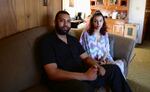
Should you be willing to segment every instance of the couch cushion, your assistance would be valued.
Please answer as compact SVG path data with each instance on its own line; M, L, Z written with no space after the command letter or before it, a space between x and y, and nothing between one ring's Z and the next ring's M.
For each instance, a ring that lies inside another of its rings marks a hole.
M34 85L35 85L40 82L40 74L37 68L37 63L34 56L34 48L35 40L40 36L46 32L46 29L41 27L42 28L37 28L22 32L12 36L0 40L0 74L1 72L0 81L0 92L18 92L23 89L25 89Z
M69 34L75 37L79 40L82 33L83 29L71 28L71 31L70 29Z

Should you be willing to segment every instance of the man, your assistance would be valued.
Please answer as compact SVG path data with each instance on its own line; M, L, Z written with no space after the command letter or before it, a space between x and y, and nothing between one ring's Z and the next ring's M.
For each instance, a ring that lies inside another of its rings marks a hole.
M60 11L56 14L55 21L55 31L50 34L49 34L42 39L40 48L40 52L42 59L43 67L48 79L49 87L55 92L94 92L96 87L97 88L103 86L107 83L110 87L112 91L113 92L131 92L131 91L121 72L117 66L115 65L106 65L100 66L91 58L88 55L80 44L77 39L69 35L68 34L69 31L71 27L70 17L68 12L64 11Z

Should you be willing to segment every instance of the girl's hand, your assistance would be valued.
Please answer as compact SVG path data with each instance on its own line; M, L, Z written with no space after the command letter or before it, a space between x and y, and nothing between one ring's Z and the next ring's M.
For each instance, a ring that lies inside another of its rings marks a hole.
M106 71L107 70L103 69L105 68L99 65L98 68L98 75L104 76Z
M101 60L100 63L102 65L107 64L107 61L105 60Z
M100 63L101 65L108 64L116 64L113 62L109 61L105 59L106 60L101 60Z

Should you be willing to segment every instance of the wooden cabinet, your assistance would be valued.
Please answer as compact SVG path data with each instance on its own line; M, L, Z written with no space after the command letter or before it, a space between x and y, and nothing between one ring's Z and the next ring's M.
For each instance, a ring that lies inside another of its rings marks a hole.
M109 10L113 10L124 11L128 11L128 0L90 0L91 8L91 10L103 9L106 10L104 9Z
M104 12L105 13L104 16L111 18L112 18L113 13L114 11L117 12L117 19L123 19L123 20L128 18L128 7L129 5L128 0L91 0L90 3L91 13L93 13L97 10L99 10L103 13Z
M47 6L43 6L43 1L37 0L0 0L0 39L16 33L31 28L44 25L48 25L47 10Z
M107 18L106 21L107 31L110 33L122 36L124 35L124 31L125 25L127 22L128 21L117 19L113 19Z
M24 30L32 28L39 26L48 25L53 26L53 21L55 17L55 15L60 9L61 11L61 0L4 0L0 0L0 39L1 39L5 37L9 36L18 32L24 31ZM48 5L47 4L47 2L45 1L48 1ZM44 6L46 5L48 6Z

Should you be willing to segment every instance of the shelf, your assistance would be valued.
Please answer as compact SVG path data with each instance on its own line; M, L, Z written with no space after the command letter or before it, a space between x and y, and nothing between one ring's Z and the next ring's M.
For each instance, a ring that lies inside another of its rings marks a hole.
M96 3L99 1L97 0L91 0L91 9L94 9L92 10L96 9L101 10L99 9L113 10L126 11L128 11L128 0L117 0L117 2L118 3L114 4L109 3L112 1L108 0L102 0L103 2L103 4Z
M97 5L89 7L93 10L100 10L102 9L105 10L103 9L108 10L114 11L112 10L124 11L128 11L128 7L122 6L106 6L100 5Z

